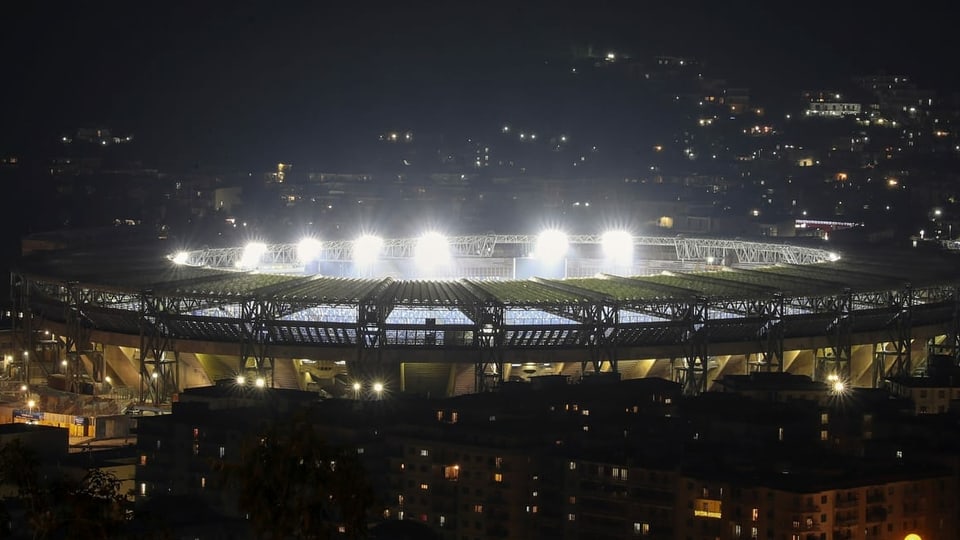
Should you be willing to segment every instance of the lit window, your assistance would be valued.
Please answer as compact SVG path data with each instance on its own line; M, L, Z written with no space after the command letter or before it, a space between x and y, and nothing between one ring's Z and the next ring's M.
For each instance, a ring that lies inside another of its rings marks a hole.
M475 504L473 507L473 511L476 513L483 513L483 505L481 504Z
M440 527L444 527L446 522L446 519L444 515L440 515L439 518L439 525Z
M437 413L437 420L442 422L444 414L442 410L438 410Z
M429 455L429 450L427 449L420 449L419 454L422 457L428 457Z
M429 488L429 484L425 483L421 483L420 485L420 489L423 490L428 490Z
M142 496L146 496L147 492L147 485L145 482L141 482L140 485L140 495Z
M576 504L576 496L569 496L568 499L569 504Z
M218 453L220 458L224 458L225 454L225 448L224 446L220 446L219 448L219 452Z
M753 508L752 511L751 515L752 517L752 521L758 521L759 517L759 509L757 508Z
M569 513L567 516L567 520L572 522L576 520L576 514L572 513Z
M205 477L201 477L201 483L200 481L201 487L203 490L206 486L206 479Z
M820 433L820 440L823 441L827 441L829 437L828 432L827 430L821 430Z
M444 479L452 481L456 481L459 479L459 475L460 469L459 465L454 465L450 466L446 466L444 469Z
M142 466L146 466L147 464L147 455L143 454L140 457L140 465Z
M501 483L503 479L503 477L501 473L495 473L493 477L495 483Z
M568 464L568 469L571 470L576 470L577 466L575 461L570 461Z

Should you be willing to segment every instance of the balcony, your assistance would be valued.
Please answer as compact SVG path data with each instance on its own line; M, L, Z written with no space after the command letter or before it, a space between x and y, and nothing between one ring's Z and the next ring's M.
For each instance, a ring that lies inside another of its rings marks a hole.
M838 497L835 504L836 508L852 508L858 506L860 501L858 497L850 497L842 498Z

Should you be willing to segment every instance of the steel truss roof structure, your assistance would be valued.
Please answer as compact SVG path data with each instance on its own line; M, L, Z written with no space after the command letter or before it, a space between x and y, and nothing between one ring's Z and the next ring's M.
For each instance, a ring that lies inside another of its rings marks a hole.
M823 249L775 243L717 239L649 236L633 236L634 247L653 246L674 248L677 260L706 260L713 257L718 261L735 256L739 264L773 264L777 263L806 264L834 260L837 255ZM461 258L489 258L504 250L515 256L528 256L539 238L532 235L474 235L447 238L452 257ZM245 247L236 247L182 252L183 263L192 266L227 269L234 269L242 259ZM273 244L267 245L261 260L264 267L295 267L298 263L298 244ZM418 239L388 239L383 241L380 257L388 259L413 259ZM339 241L321 242L322 259L332 261L348 261L353 259L356 241ZM601 235L575 235L567 238L570 245L601 245Z
M618 358L637 358L642 350L666 351L680 361L676 371L687 392L705 391L709 349L719 343L759 357L759 369L782 370L783 341L796 338L826 338L830 352L818 366L818 373L849 373L850 347L856 334L888 332L898 351L888 370L909 373L909 344L911 327L940 325L956 344L960 298L956 258L948 254L840 258L825 250L753 242L638 237L637 244L674 246L678 260L735 255L747 268L725 267L711 271L683 271L628 277L605 274L587 278L498 281L361 279L230 271L241 249L191 251L188 265L176 265L167 258L100 253L57 254L24 259L12 273L19 324L27 333L45 323L60 324L76 357L83 355L93 333L140 336L144 391L158 400L177 386L167 363L176 361L177 351L189 351L191 341L237 346L242 369L251 369L270 379L274 356L333 348L352 352L355 367L380 362L385 351L447 351L475 364L478 391L497 385L510 354L525 351L567 351L577 354L584 371L617 370ZM528 245L532 236L478 236L459 239L460 250L481 255L508 243ZM291 246L270 249L279 263L293 256ZM397 255L408 252L409 240L393 242ZM597 237L572 237L571 242L597 242Z

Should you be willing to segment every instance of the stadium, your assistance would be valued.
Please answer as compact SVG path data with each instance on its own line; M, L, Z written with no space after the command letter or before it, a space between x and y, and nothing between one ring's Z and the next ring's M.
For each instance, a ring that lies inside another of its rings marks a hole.
M495 389L503 384L542 381L548 376L587 381L603 378L661 377L678 381L687 395L708 391L722 375L781 370L840 385L877 386L888 376L921 373L930 354L955 354L960 316L956 256L937 249L827 250L822 246L734 239L637 236L623 232L576 236L549 230L541 235L481 235L446 238L435 233L416 239L384 239L368 236L349 241L306 240L298 244L251 243L241 247L161 253L147 248L40 252L23 257L12 271L16 352L5 357L5 376L32 385L55 384L67 392L120 395L157 406L172 402L182 389L225 381L253 387L291 388L360 399L383 399L396 391L438 397Z

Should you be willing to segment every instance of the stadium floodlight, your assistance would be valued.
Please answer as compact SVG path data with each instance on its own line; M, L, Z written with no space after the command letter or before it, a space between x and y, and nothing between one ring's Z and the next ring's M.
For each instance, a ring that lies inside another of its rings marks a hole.
M448 241L443 235L435 232L428 232L419 238L415 247L414 254L414 259L419 267L425 269L431 269L443 266L449 263L450 259L450 253Z
M539 235L536 242L533 254L535 258L545 261L556 262L562 259L565 255L568 249L568 240L567 236L564 232L557 230L546 230Z
M841 258L839 254L832 252L828 253L828 258L830 262L834 262L839 260Z
M354 241L353 250L353 255L355 263L362 266L367 266L373 264L379 256L383 245L383 240L379 237L371 235L364 235Z
M186 251L180 251L173 256L172 260L175 264L179 265L183 265L187 263L189 259L190 253Z
M298 260L302 263L307 263L318 260L321 253L322 245L320 241L311 237L306 237L299 242L297 246L297 252Z
M612 230L604 233L601 237L601 242L603 251L605 258L617 265L627 265L632 264L634 244L633 237L629 232L621 230Z
M255 386L258 388L264 388L265 386L265 379L262 377L257 377L255 380Z
M267 247L264 243L258 242L250 242L245 246L240 259L237 263L237 267L242 268L254 268L258 266L262 257L267 252Z

